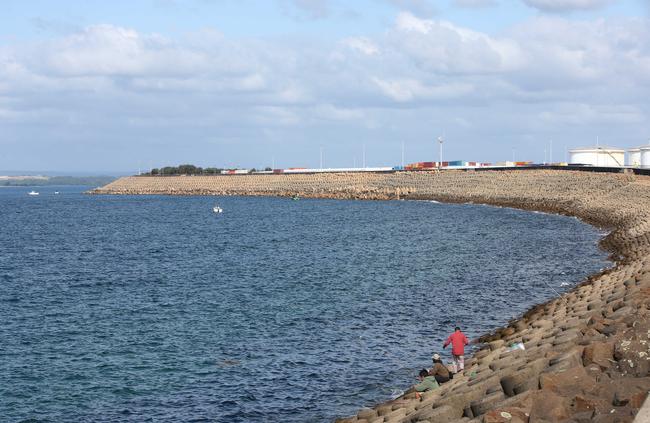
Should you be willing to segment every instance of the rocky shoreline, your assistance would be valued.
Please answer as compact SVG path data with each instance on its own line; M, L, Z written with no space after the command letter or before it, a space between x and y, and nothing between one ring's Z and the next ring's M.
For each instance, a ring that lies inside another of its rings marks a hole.
M506 326L480 338L481 348L466 362L466 371L438 389L424 394L422 400L408 395L338 420L345 423L442 422L631 422L650 391L650 177L631 175L551 170L521 171L458 172L404 172L388 174L320 174L166 177L128 177L90 192L96 194L247 195L286 196L350 199L427 199L448 202L469 202L571 215L610 231L600 245L611 253L616 266L583 282L562 296L535 307ZM508 344L523 342L525 350L509 351Z

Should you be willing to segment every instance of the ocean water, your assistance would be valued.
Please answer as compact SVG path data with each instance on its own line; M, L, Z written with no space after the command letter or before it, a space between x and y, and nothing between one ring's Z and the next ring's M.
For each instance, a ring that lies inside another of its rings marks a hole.
M482 206L402 201L379 202L237 197L89 196L81 194L83 187L47 188L37 197L28 197L26 188L0 188L0 419L4 422L154 422L326 422L388 398L412 384L418 369L429 364L432 351L450 357L440 346L457 323L473 338L509 321L533 305L553 297L590 274L610 264L596 243L603 234L573 218ZM216 202L225 210L220 216L211 212Z

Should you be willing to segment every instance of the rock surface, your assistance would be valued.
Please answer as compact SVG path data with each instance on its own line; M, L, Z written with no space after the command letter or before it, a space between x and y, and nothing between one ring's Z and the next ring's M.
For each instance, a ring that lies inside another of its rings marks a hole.
M600 243L616 261L616 267L591 277L560 297L536 306L506 326L480 338L481 348L468 362L465 373L419 399L407 396L361 411L355 416L339 419L338 422L531 422L632 422L650 389L650 177L616 174L551 170L465 172L459 171L427 172L311 174L189 177L137 177L123 178L93 192L99 194L247 195L288 196L351 199L426 199L450 202L470 202L571 215L611 231ZM523 341L525 351L508 351L508 345Z

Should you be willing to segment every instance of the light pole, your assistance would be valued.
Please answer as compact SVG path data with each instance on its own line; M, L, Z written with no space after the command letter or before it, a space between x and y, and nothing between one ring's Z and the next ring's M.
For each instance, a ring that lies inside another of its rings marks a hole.
M444 141L442 136L439 136L437 140L439 144L439 168L443 167L442 166L443 158L442 152L443 144Z

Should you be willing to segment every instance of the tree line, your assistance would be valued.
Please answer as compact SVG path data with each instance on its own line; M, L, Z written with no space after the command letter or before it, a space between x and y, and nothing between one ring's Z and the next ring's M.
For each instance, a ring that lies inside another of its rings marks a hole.
M176 175L214 175L224 173L227 169L210 167L204 168L188 164L184 164L177 166L168 166L160 168L154 168L149 172L142 174L144 175L153 176ZM253 168L249 171L254 172L257 170ZM271 168L267 168L264 170L271 170Z
M219 174L224 170L220 168L203 168L188 164L184 164L177 166L168 166L160 168L154 168L149 172L144 175L148 175L155 176L160 175L202 175L206 174L210 175Z

